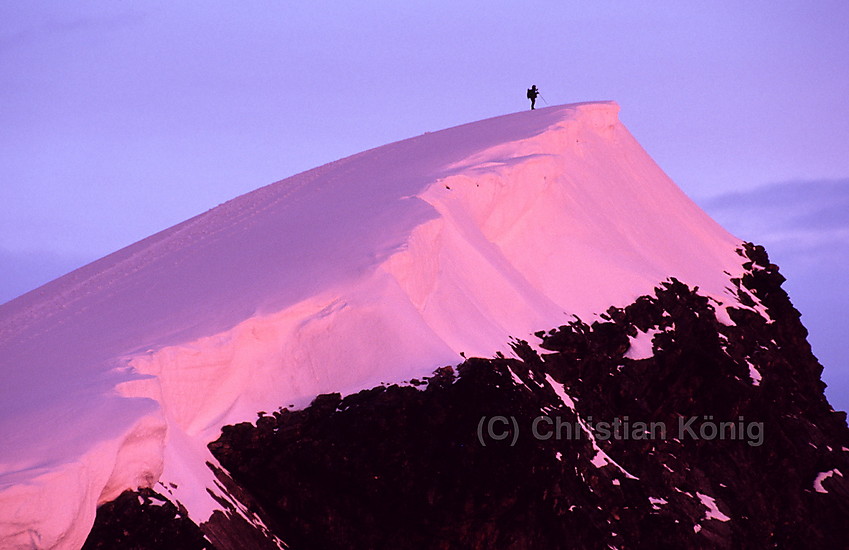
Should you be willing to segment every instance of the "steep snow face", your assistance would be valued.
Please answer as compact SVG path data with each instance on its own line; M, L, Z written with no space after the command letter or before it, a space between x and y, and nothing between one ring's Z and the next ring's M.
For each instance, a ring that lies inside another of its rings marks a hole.
M729 277L742 271L735 249L740 243L697 208L659 169L618 120L618 105L603 102L562 106L508 115L425 135L361 153L256 190L67 275L0 308L0 539L12 547L79 547L93 520L96 504L113 498L124 489L168 481L195 521L203 522L217 505L205 491L214 484L204 462L212 459L204 447L224 424L254 419L258 411L303 404L320 392L349 391L383 382L397 382L457 361L459 354L488 356L507 347L510 336L525 338L533 331L563 324L574 314L586 319L610 305L623 305L672 275L725 303L733 299L726 289Z

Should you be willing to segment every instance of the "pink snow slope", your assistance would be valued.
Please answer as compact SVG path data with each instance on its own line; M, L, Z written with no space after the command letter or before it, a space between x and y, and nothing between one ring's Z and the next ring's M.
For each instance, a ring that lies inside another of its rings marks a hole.
M460 361L459 354L489 356L507 348L510 336L534 340L531 332L564 324L573 313L587 319L611 305L623 305L672 275L728 303L728 274L740 274L739 241L713 222L670 181L619 122L616 103L602 102L552 107L493 118L376 148L258 189L84 267L0 307L0 539L4 548L78 548L92 525L96 506L127 489L167 482L178 486L172 496L186 505L194 521L204 521L217 505L205 492L213 483L203 461L212 460L205 447L223 424L255 419L257 411L302 404L320 392L348 392L378 383L402 381Z

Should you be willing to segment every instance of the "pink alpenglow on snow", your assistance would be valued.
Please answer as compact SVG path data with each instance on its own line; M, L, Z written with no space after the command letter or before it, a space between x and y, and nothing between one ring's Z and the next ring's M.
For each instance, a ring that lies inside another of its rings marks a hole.
M97 504L113 499L125 489L166 484L173 498L184 504L194 522L203 522L219 506L206 490L217 491L205 461L215 462L205 447L223 425L255 419L257 411L304 404L320 392L346 393L383 382L400 382L459 361L459 354L486 356L509 349L510 337L532 339L531 333L566 323L574 314L588 320L611 305L624 305L671 276L695 286L721 303L732 303L728 277L741 274L740 241L712 221L669 180L619 121L616 103L600 102L546 108L503 116L413 138L361 153L256 190L108 256L0 307L0 539L9 548L79 548L91 527Z

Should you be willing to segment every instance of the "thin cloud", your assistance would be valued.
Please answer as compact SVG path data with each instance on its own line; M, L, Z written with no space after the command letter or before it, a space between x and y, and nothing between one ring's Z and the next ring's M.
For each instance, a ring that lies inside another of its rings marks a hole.
M730 193L702 201L703 207L722 224L745 240L760 239L768 241L791 241L795 238L810 244L832 242L849 244L849 179L782 182L764 186L743 192Z
M102 15L76 15L64 17L53 14L38 13L18 14L19 18L27 20L15 30L0 33L0 52L4 53L30 43L65 35L95 32L106 32L133 27L143 24L148 17L146 13L135 10L123 11L125 12Z

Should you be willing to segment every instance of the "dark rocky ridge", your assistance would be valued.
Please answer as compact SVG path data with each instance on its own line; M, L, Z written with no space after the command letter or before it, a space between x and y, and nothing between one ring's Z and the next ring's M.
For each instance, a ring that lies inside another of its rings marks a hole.
M747 275L733 282L741 305L728 311L735 325L719 323L712 302L673 278L624 309L610 308L603 321L587 324L579 320L538 335L545 353L539 354L525 341L513 342L517 358L469 359L457 367L440 369L429 379L406 386L377 387L343 398L337 394L320 396L304 411L279 410L250 423L225 427L210 449L239 487L242 501L293 549L336 548L841 548L849 538L849 482L849 434L844 413L835 413L824 398L821 367L811 352L800 317L781 288L782 278L761 247L745 245ZM221 517L201 527L221 550L233 547L224 536L237 520ZM652 329L653 357L637 360L624 357L632 338ZM93 536L106 526L134 516L102 509ZM541 436L552 432L551 422L562 421L562 437L538 437L532 431L536 419ZM629 424L614 435L602 426L618 420ZM822 493L814 489L819 473L839 470L821 482ZM726 439L709 437L721 421ZM486 437L488 422L505 439ZM749 364L763 375L758 384L751 378ZM769 320L761 316L752 295L765 307ZM574 402L560 399L561 386ZM584 428L593 425L595 438ZM646 435L639 427L655 428Z
M84 550L110 550L114 549L135 550L162 548L177 548L189 550L200 550L213 548L206 539L202 531L188 517L186 510L169 501L168 498L150 489L140 489L136 491L125 491L115 500L102 505L97 512L97 520L84 546Z

